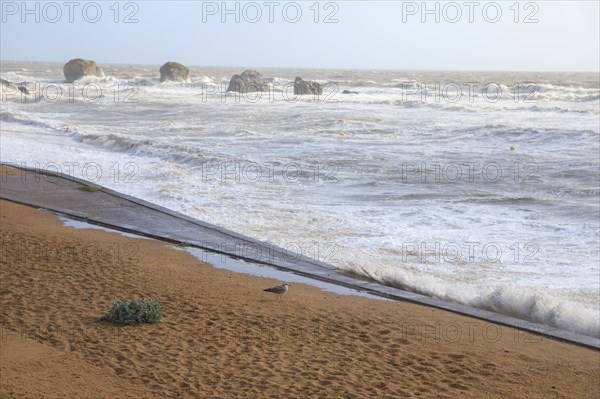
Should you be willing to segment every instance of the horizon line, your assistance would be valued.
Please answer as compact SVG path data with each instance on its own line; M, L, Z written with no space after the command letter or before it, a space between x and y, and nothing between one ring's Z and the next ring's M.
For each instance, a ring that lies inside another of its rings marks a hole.
M317 66L307 67L274 66L258 65L251 66L247 65L209 65L187 64L182 62L170 60L165 61L161 64L149 63L135 63L105 62L92 60L102 67L102 65L137 66L160 66L167 62L177 62L187 67L202 68L249 68L253 69L262 68L268 69L311 70L351 71L369 71L392 72L488 72L501 73L499 72L510 73L596 73L600 74L600 69L594 70L554 70L550 69L546 70L522 69L425 69L411 68L403 69L359 67L355 68L321 67ZM26 60L4 59L0 58L0 66L4 63L16 63L20 62L43 63L65 64L70 60L64 61L36 60Z

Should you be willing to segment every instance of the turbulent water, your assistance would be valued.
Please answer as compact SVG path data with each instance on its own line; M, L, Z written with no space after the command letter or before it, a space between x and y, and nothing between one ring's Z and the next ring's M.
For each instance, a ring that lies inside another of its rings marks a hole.
M224 92L230 77L245 68L192 68L187 84L159 83L158 66L103 65L106 78L84 80L75 87L63 84L62 64L2 62L1 78L25 83L32 94L25 96L4 89L1 114L1 160L69 173L337 266L344 271L397 287L590 335L600 338L600 109L598 74L359 71L261 69L272 91L239 95ZM290 83L298 76L324 84L322 96L294 97ZM341 94L346 89L359 94Z

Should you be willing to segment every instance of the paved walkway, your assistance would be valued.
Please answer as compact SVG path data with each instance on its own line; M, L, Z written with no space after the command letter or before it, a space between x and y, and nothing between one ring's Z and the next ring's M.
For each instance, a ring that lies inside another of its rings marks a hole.
M408 301L438 308L553 338L600 350L600 339L589 337L463 305L453 303L354 278L337 272L333 266L239 234L211 224L203 222L145 201L116 192L98 185L62 174L50 172L41 177L29 169L17 169L5 164L0 164L0 198L26 205L47 210L76 220L178 244L183 244L255 263L268 265L277 269L367 292L392 299ZM93 188L87 191L80 189L87 186Z

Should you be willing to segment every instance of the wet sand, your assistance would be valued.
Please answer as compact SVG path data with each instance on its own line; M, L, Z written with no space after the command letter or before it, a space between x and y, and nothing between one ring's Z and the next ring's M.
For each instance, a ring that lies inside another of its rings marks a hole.
M127 237L103 231L65 227L56 216L2 200L0 204L1 238L0 298L1 310L0 398L134 398L185 397L210 398L485 398L594 398L600 396L600 352L420 305L339 295L296 283L282 300L261 290L280 282L226 271L201 263L186 252L160 241ZM159 298L163 304L164 319L161 324L120 327L100 320L115 298L128 299L142 296Z

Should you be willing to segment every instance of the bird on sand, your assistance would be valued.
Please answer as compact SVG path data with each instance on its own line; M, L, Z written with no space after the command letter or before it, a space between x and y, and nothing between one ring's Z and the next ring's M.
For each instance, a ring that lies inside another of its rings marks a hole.
M285 283L283 283L283 284L265 289L262 291L278 294L278 296L281 300L281 296L287 292L290 285L291 284Z

